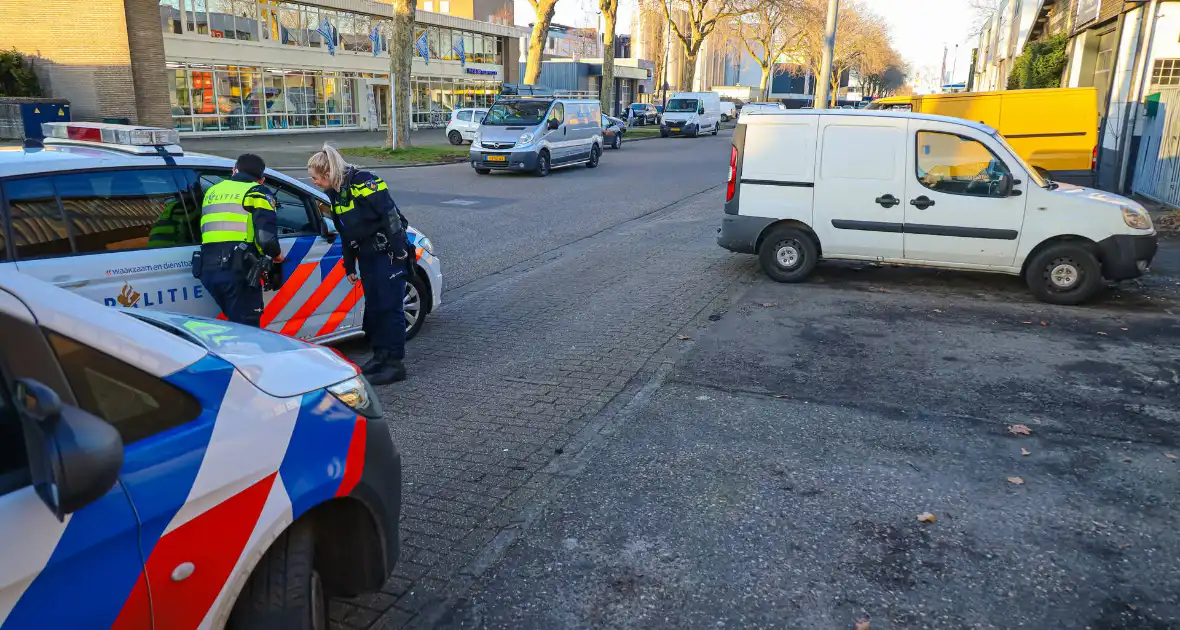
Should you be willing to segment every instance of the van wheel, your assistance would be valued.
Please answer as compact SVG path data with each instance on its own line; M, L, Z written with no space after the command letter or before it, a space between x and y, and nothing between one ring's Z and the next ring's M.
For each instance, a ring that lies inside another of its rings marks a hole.
M448 139L452 145L462 145L463 141L461 134L457 131L451 131L448 135Z
M297 521L275 540L254 570L236 601L227 625L228 630L260 630L272 628L281 628L293 630L327 630L327 600L320 577L313 567L314 549L314 537L310 521Z
M718 135L719 125L715 123L712 131L712 135L714 136Z
M1035 256L1026 268L1025 275L1026 282L1037 299L1044 302L1061 305L1079 305L1092 297L1102 288L1101 266L1095 255L1085 247L1072 243L1060 243L1049 247Z
M814 240L804 232L796 228L782 227L774 230L765 237L759 250L759 259L764 272L775 281L789 283L801 282L809 276L818 262L818 249Z
M589 160L586 165L589 168L595 168L598 166L600 157L601 150L597 144L593 144Z
M550 154L544 150L539 153L537 166L535 170L536 177L544 177L548 175L550 171Z

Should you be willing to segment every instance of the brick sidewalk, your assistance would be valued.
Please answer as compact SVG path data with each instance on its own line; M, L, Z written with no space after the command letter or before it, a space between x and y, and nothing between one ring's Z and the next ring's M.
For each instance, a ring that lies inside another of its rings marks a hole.
M532 510L567 479L569 465L590 440L612 400L646 381L650 358L676 348L681 330L703 318L735 282L750 275L750 261L725 253L707 237L715 229L719 192L713 191L517 266L496 286L450 299L410 348L410 380L381 391L393 435L404 455L403 554L396 572L381 593L331 605L330 615L338 628L428 627L445 609L444 600L462 593L465 583L492 564Z

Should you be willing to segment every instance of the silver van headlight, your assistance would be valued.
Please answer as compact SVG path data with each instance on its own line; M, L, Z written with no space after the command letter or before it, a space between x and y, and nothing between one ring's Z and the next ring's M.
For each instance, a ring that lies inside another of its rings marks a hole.
M526 146L532 143L534 138L534 134L530 132L526 132L521 135L518 140L517 143L518 146Z
M1141 209L1128 207L1121 207L1124 222L1130 228L1142 230L1153 230L1153 223L1149 214L1145 211Z

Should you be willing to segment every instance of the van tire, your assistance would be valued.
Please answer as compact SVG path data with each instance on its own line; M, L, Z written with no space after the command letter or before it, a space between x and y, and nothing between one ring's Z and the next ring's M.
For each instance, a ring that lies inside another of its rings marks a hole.
M457 131L451 131L448 135L449 142L453 145L461 145L463 142L462 135Z
M758 252L760 263L766 275L777 282L792 283L802 282L811 274L818 262L819 255L816 243L811 236L799 229L784 226L772 230L763 240Z
M248 579L233 608L227 626L227 630L263 630L274 628L297 630L327 630L327 598L319 575L314 568L314 533L310 521L297 521L274 541Z
M719 128L719 124L715 123L712 131L712 135L714 136L718 135Z
M589 160L586 164L587 168L595 168L598 166L600 157L601 150L597 144L593 144L592 147Z
M549 173L551 169L550 158L550 153L546 150L542 150L538 156L537 166L534 172L537 177L546 177Z
M1063 242L1046 247L1030 261L1025 271L1025 280L1035 297L1042 302L1060 305L1078 305L1092 298L1103 286L1100 262L1090 249L1078 243Z
M480 175L486 175L490 174L491 170L486 168L474 168L475 172Z

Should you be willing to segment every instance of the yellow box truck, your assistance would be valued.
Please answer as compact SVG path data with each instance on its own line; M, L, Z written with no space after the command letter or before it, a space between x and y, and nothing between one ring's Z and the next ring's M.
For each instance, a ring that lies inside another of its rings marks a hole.
M896 109L956 117L981 122L998 130L1030 165L1048 172L1049 177L1056 181L1092 186L1097 152L1099 119L1096 88L1062 88L1049 89L922 95L882 98L871 103L866 109L885 110Z

